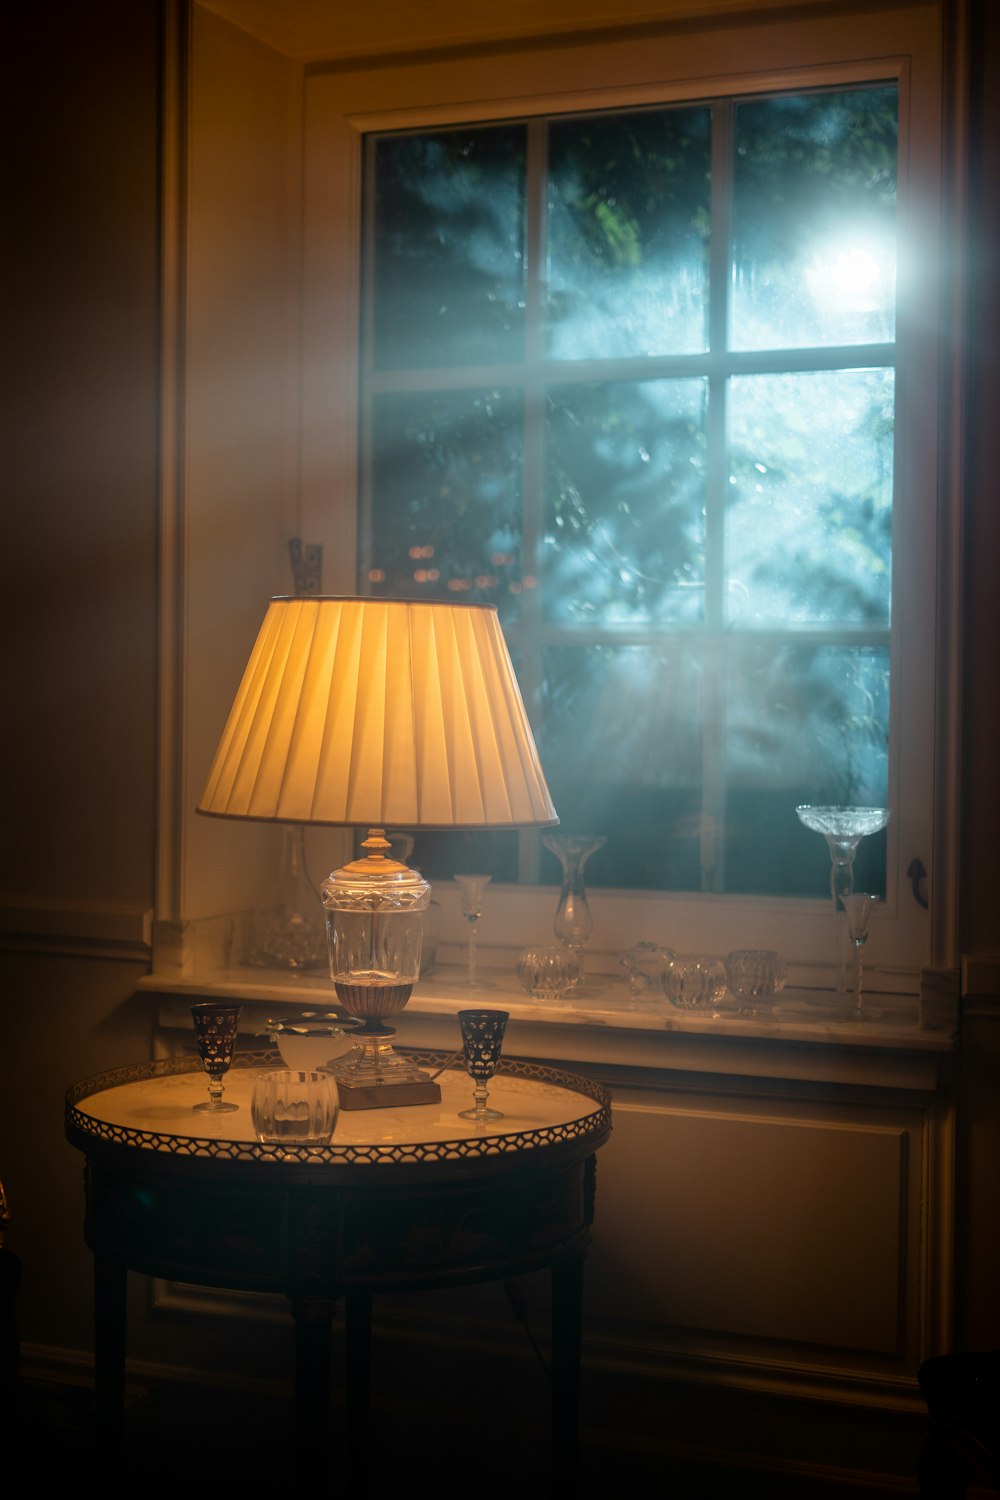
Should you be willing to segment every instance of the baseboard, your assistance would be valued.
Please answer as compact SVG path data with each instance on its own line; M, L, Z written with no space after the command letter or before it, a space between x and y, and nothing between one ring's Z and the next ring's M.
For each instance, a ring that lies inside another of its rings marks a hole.
M247 1374L207 1370L201 1367L172 1365L157 1362L128 1359L126 1363L126 1408L138 1405L157 1390L190 1391L206 1394L223 1391L266 1401L291 1400L287 1384ZM85 1352L61 1350L37 1345L24 1345L21 1350L19 1378L23 1387L77 1390L92 1390L94 1381L93 1357Z
M701 1383L626 1377L621 1370L585 1367L581 1431L582 1498L614 1489L637 1497L660 1495L780 1500L886 1500L918 1495L917 1462L923 1427L909 1413L862 1410ZM447 1336L435 1347L427 1331L381 1319L373 1372L373 1405L380 1429L401 1449L481 1442L483 1421L492 1433L502 1429L508 1454L544 1455L547 1432L548 1372L523 1344L514 1353L501 1327L481 1346L467 1330L461 1345ZM237 1374L131 1359L126 1368L126 1420L134 1432L188 1432L193 1424L184 1414L227 1408L241 1411L240 1429L250 1433L262 1422L272 1434L291 1429L291 1390L250 1370ZM93 1364L86 1353L28 1344L21 1352L21 1385L52 1397L61 1389L79 1396L92 1388ZM968 1500L980 1500L971 1486Z

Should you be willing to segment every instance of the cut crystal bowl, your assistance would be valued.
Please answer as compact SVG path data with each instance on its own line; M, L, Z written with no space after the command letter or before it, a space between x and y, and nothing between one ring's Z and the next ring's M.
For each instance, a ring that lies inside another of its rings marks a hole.
M826 806L800 805L796 809L799 819L809 829L836 839L848 839L865 837L882 829L888 824L890 814L888 809L858 806Z

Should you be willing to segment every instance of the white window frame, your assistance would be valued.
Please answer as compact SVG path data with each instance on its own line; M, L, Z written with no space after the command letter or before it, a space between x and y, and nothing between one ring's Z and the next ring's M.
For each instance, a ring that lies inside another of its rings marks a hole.
M901 102L899 367L920 374L900 391L894 566L910 579L896 620L887 899L865 956L884 987L915 995L924 968L956 970L961 443L960 333L962 169L961 87L946 101L948 0L919 0L865 13L822 0L807 19L713 20L613 39L527 42L376 62L297 63L235 33L196 4L191 29L171 28L165 91L164 300L160 787L152 989L216 982L252 994L254 975L239 969L239 920L265 898L277 868L278 827L197 817L194 809L269 597L291 588L287 543L294 536L323 545L325 591L355 591L363 136L369 131L658 104L896 79ZM617 955L640 939L721 955L736 946L776 946L789 962L791 983L830 985L833 948L829 902L592 889L591 970L620 974ZM494 886L481 940L510 974L518 947L550 939L556 892L540 888ZM345 830L309 829L306 848L317 879L348 857L353 839ZM438 884L444 953L460 964L465 934L454 889ZM929 912L913 901L907 871L914 856L924 864ZM900 704L920 701L919 734L899 734ZM292 1000L298 987L270 974L267 993ZM919 261L906 260L906 237L918 245Z
M953 963L948 941L951 874L945 830L953 789L941 781L940 711L946 650L937 562L949 497L941 481L945 411L941 400L943 338L942 65L938 5L917 5L848 20L826 16L754 29L718 26L661 38L533 49L344 72L316 69L306 77L301 522L304 537L321 543L331 564L323 584L330 592L355 591L362 154L363 137L370 131L425 128L519 116L673 103L725 94L752 94L895 80L900 97L898 369L894 571L908 582L894 601L887 896L868 952L886 987L914 993L923 967ZM831 950L829 901L609 890L593 893L594 951L608 960L643 937L680 949L719 953L741 946L778 947L801 983L830 983ZM491 898L491 939L500 946L518 946L538 927L539 891L497 886ZM929 873L921 892L937 905L937 921L915 900L908 869L917 857ZM445 922L455 917L445 897Z

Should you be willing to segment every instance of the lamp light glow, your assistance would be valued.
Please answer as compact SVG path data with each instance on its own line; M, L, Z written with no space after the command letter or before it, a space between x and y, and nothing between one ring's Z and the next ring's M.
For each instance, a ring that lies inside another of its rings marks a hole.
M386 1017L404 1008L419 970L422 920L431 889L418 873L388 858L384 829L481 829L552 826L558 823L494 605L322 596L279 596L271 600L226 724L197 811L209 816L367 828L366 856L333 873L323 885L332 978L343 1008L362 1021L363 1057L338 1067L342 1107L352 1108L350 1068L359 1075L354 1106L434 1101L441 1090L392 1053Z

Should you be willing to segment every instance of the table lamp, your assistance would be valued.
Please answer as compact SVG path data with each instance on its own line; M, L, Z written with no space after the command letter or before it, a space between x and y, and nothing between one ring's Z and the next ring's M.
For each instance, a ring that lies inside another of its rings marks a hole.
M272 598L214 758L197 812L221 817L365 828L364 856L333 872L323 884L331 976L341 1008L359 1023L359 1051L336 1067L342 1109L437 1102L440 1086L392 1048L389 1018L404 1008L419 974L424 914L431 888L419 872L389 857L386 829L490 829L556 825L555 815L495 606L326 596Z

